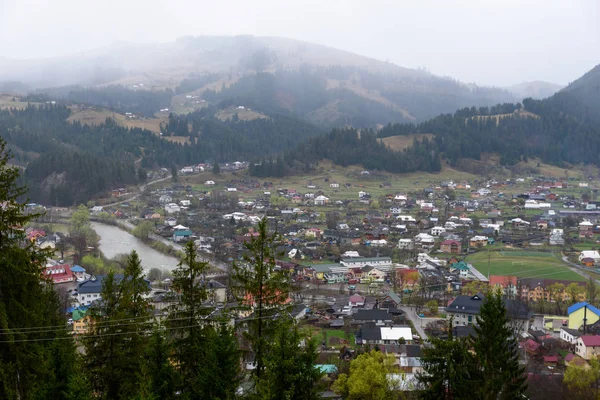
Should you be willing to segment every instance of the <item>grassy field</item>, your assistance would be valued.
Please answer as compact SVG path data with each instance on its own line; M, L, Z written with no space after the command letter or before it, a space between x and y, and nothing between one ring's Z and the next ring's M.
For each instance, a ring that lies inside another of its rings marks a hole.
M313 337L317 339L319 344L324 340L325 333L327 338L327 346L340 348L345 345L348 346L355 346L355 336L353 332L350 333L348 342L346 345L345 342L347 337L346 332L342 329L325 329L313 327L311 329Z
M29 103L20 101L19 99L11 95L4 94L0 94L0 109L11 108L24 109L27 105Z
M414 139L422 140L425 136L426 137L431 140L435 136L432 134L414 134L410 135L404 135L387 137L379 140L385 144L391 149L395 151L401 151L413 145Z
M219 111L216 115L216 117L222 120L227 120L232 119L235 114L237 114L239 120L246 121L262 118L267 119L271 119L265 115L255 111L248 109L239 109L236 107L230 107Z
M106 110L82 109L78 107L73 107L71 116L68 119L68 121L77 121L91 125L98 125L105 122L106 118L113 118L118 123L123 126L130 128L136 127L149 130L157 134L160 132L160 124L167 121L167 117L156 118L134 119L129 119L124 115Z
M495 251L491 252L481 251L467 257L467 261L483 274L487 276L489 271L490 275L511 275L523 278L536 278L534 277L553 279L577 281L583 281L585 278L569 269L558 257L550 253L519 251ZM489 257L489 270L488 267L488 255Z

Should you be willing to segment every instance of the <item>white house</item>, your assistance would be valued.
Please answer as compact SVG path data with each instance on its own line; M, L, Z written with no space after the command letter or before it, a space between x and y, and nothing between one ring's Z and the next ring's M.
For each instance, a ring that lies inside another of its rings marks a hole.
M340 187L339 183L332 182L331 184L330 182L330 188L338 188Z
M181 210L180 206L175 203L169 203L164 206L164 208L166 213L169 214L177 213L181 211Z
M432 236L426 233L419 233L414 237L414 241L416 246L419 246L424 249L428 249L433 247L435 242L435 238Z
M409 215L400 215L395 218L403 222L414 223L416 223L416 219L413 217Z
M207 180L206 182L205 180L205 185L207 186L211 186L215 185L215 182L211 180Z
M329 200L330 199L325 196L322 195L318 196L314 199L314 204L318 206L323 206L327 204Z
M391 207L390 210L391 214L396 215L401 214L402 212L402 208L398 207Z
M560 339L570 344L575 344L577 343L577 339L582 335L582 332L578 331L578 330L562 327L560 331Z
M434 236L440 236L441 234L446 232L446 230L444 227L438 226L436 226L431 229L431 235Z
M576 344L576 353L581 357L586 360L590 360L592 357L596 357L600 355L600 335L583 335L578 338Z
M414 243L412 239L400 239L398 243L398 248L402 250L412 250L414 247Z
M172 197L168 195L164 194L166 195L161 195L159 198L159 203L164 204L173 202L172 201Z
M579 261L581 261L585 258L590 258L594 260L594 264L600 262L600 255L598 251L594 250L585 250L580 253L579 257Z
M186 199L180 201L180 205L186 207L191 205L191 201Z
M394 326L390 327L380 327L381 335L381 339L384 344L388 344L397 343L401 338L408 342L413 341L412 331L409 326Z

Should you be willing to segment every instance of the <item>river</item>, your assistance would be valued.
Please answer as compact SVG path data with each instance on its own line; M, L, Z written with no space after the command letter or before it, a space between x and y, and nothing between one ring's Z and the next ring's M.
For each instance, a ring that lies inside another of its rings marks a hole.
M103 254L108 258L112 258L119 254L130 253L133 249L137 252L141 260L144 270L147 271L152 268L157 268L170 271L176 268L179 261L176 258L160 253L129 233L114 226L95 222L91 222L91 226L96 232L100 236L99 247Z

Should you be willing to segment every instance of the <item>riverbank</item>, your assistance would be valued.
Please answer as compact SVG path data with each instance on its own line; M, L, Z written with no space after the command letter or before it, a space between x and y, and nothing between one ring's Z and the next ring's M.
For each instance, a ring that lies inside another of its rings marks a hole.
M134 231L136 226L126 221L116 219L108 220L98 219L93 217L89 220L97 223L114 226L126 232L135 237L151 248L167 256L176 257L174 258L180 259L183 254L181 246L174 243L170 242L165 239L157 237L157 235L150 235L149 237L143 238L135 235Z
M91 221L91 227L100 236L99 247L107 259L117 257L121 254L129 254L134 249L139 255L145 270L149 270L155 268L171 271L175 269L179 263L179 258L174 255L180 250L169 246L168 250L163 247L164 253L155 248L149 243L145 242L134 236L130 233L134 226L123 221L119 221L115 224L106 224L95 221ZM166 246L167 245L151 238L153 242Z

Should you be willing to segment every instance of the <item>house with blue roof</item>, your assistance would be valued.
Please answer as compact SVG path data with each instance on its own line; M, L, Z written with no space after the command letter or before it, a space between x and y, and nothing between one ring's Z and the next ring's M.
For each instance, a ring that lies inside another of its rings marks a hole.
M579 329L583 326L585 321L586 326L589 326L599 321L600 319L600 310L592 305L586 302L580 302L571 306L567 309L568 317L568 329Z
M79 305L89 306L92 302L101 300L102 284L103 280L107 277L104 274L78 283L76 291L73 295ZM124 276L121 274L114 274L115 282L120 283ZM150 290L150 280L145 279L145 280Z
M75 265L69 268L75 277L79 282L84 281L88 277L86 274L86 270L82 267L78 265Z

